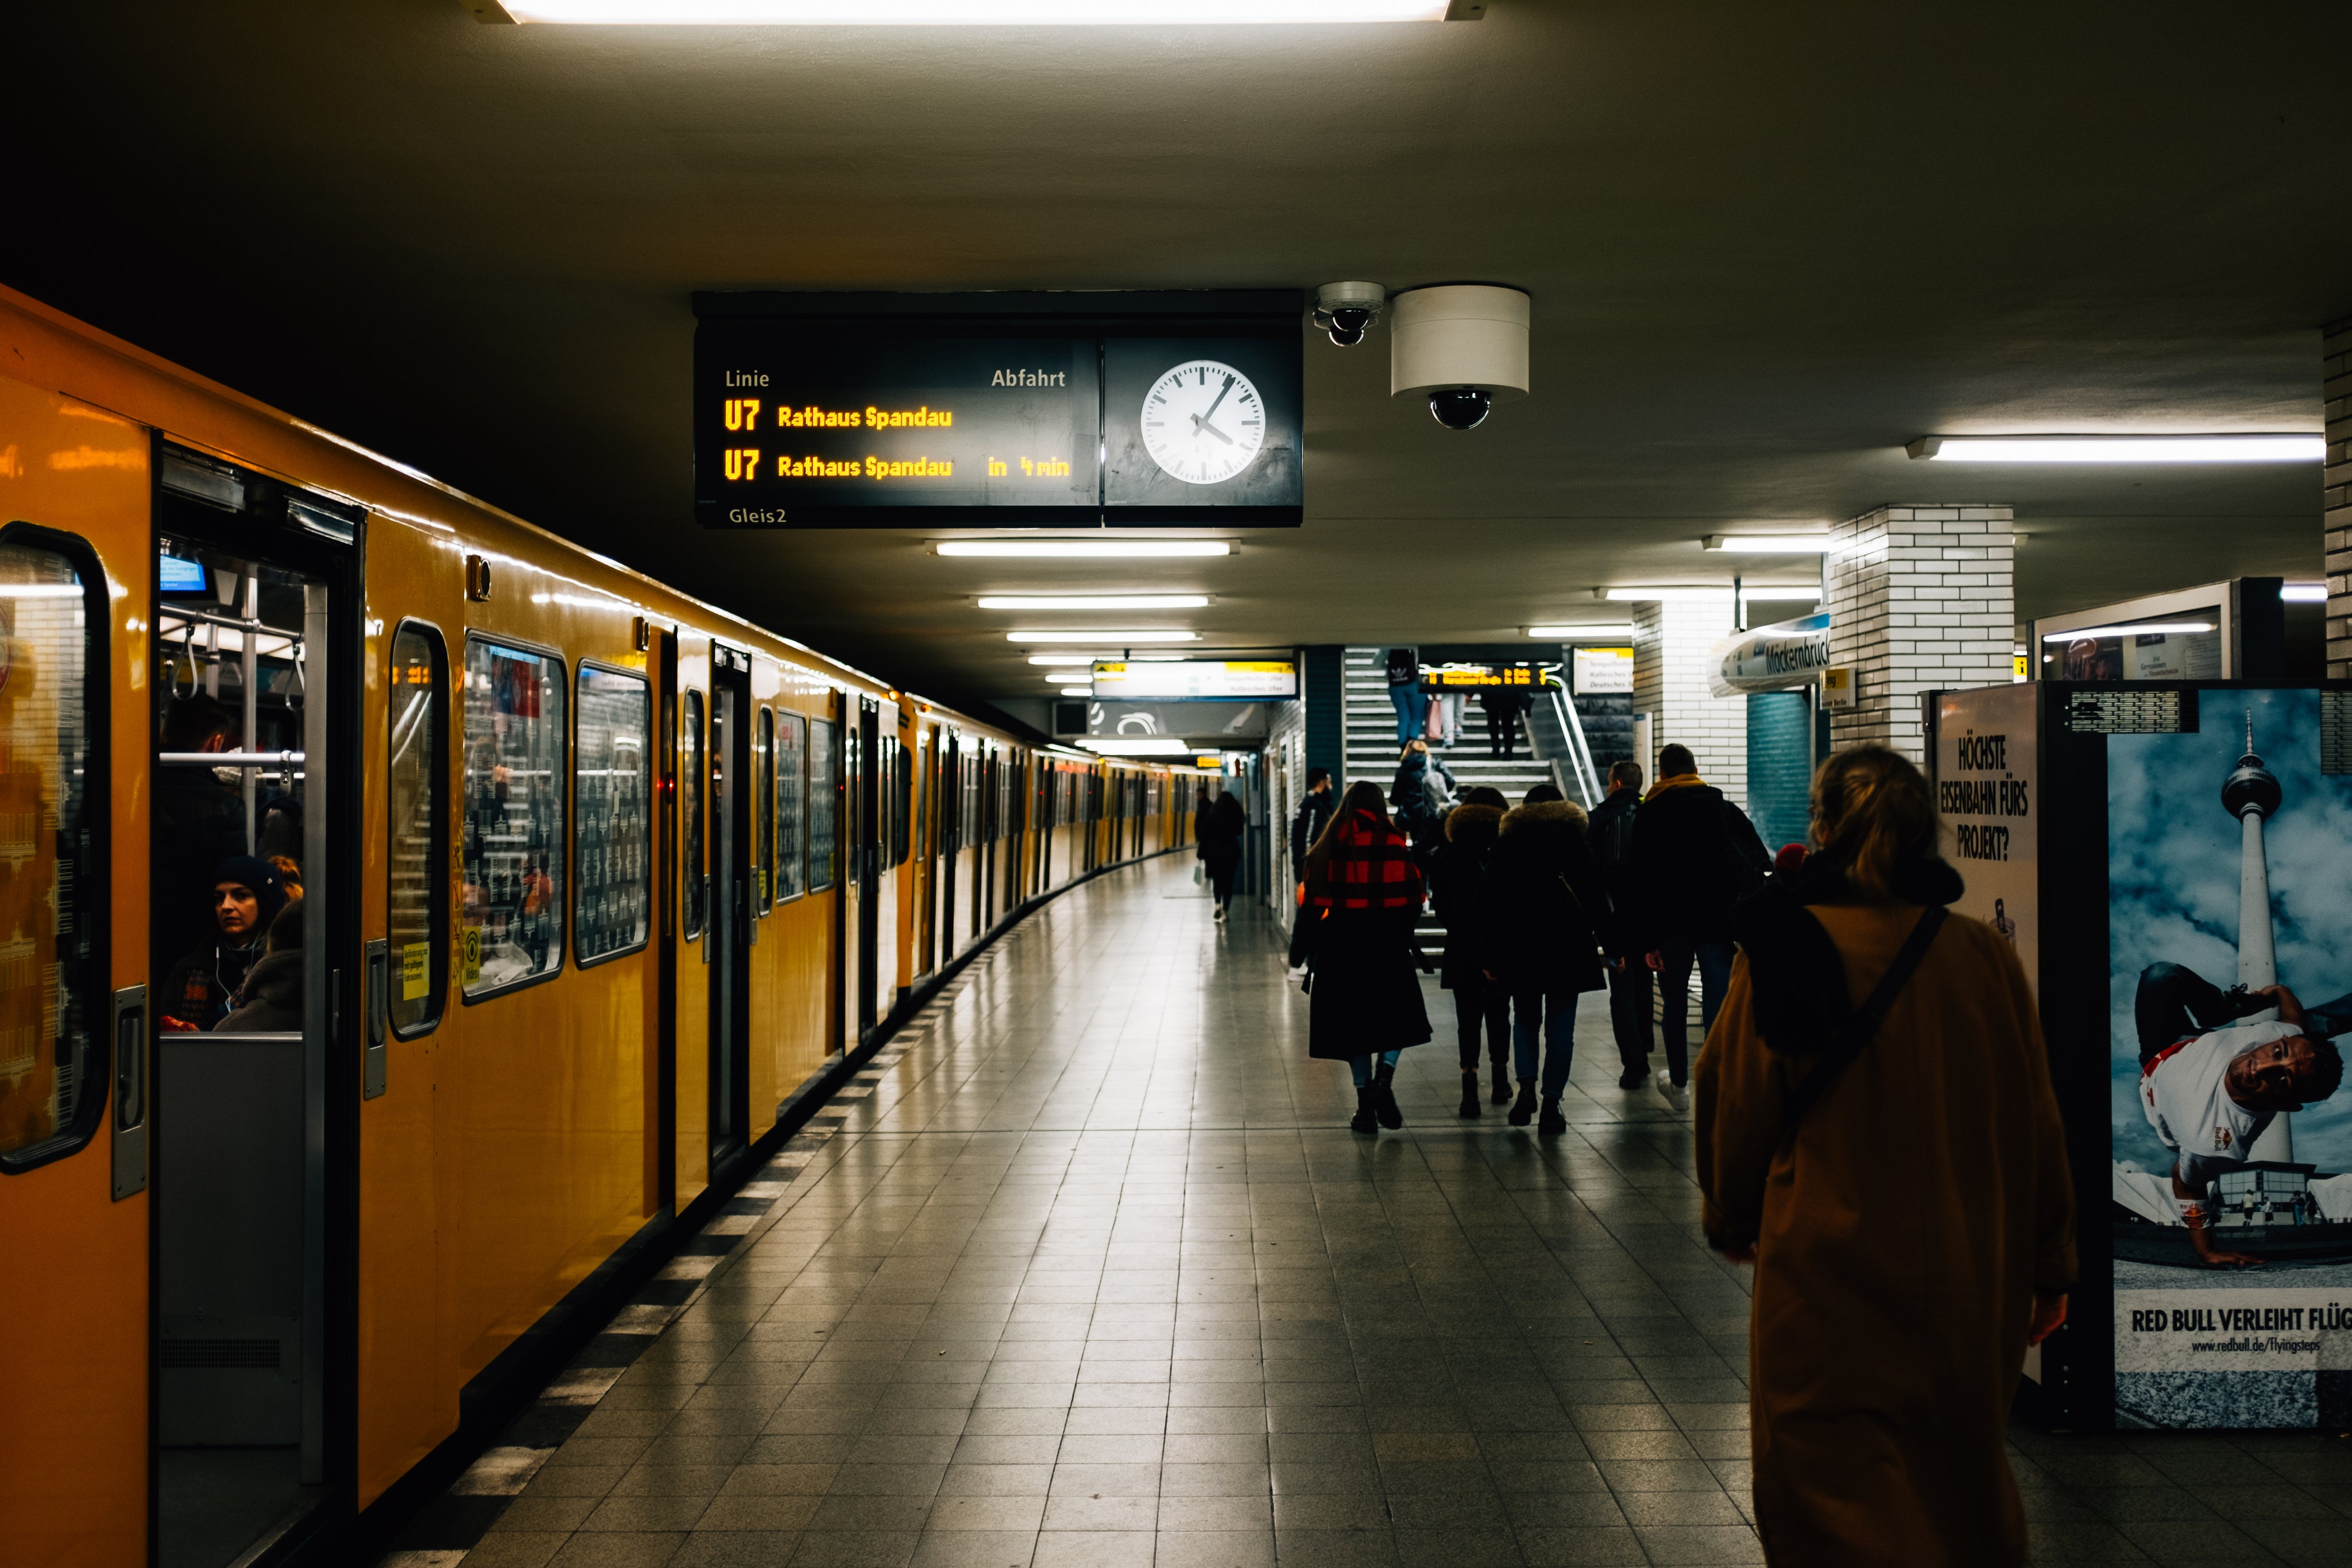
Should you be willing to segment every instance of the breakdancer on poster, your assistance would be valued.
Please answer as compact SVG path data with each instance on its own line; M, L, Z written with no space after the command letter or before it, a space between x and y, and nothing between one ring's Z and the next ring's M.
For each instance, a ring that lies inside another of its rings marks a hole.
M2200 1260L2208 1268L2259 1266L2262 1258L2215 1249L2210 1237L2212 1180L2225 1170L2244 1164L2255 1141L2274 1117L2329 1098L2342 1082L2343 1059L2330 1037L2352 1027L2352 996L2306 1010L2284 986L2222 990L2185 967L2159 962L2142 971L2135 998L2143 1112L2161 1141L2176 1154L2170 1189ZM2275 1008L2276 1020L2242 1023L2237 1019Z

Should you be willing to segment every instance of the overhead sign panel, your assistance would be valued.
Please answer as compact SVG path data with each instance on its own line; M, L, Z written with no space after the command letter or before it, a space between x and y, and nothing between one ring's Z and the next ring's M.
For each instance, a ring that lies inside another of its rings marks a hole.
M1165 522L1292 527L1303 517L1301 330L1295 290L1167 294L709 295L698 297L694 406L697 513L706 526L726 528L1123 525Z
M1169 661L1143 663L1097 662L1093 667L1093 696L1109 700L1221 700L1252 698L1286 698L1297 696L1297 668L1292 662Z
M1830 615L1824 612L1765 626L1722 640L1712 650L1708 668L1711 695L1719 697L1786 689L1815 683L1830 661Z

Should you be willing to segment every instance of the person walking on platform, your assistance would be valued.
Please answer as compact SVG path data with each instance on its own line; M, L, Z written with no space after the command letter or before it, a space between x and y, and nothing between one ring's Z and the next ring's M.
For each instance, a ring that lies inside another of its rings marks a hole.
M1601 878L1587 845L1587 814L1548 783L1529 789L1526 803L1505 815L1487 861L1481 949L1486 976L1510 995L1517 1092L1507 1120L1514 1126L1526 1126L1540 1103L1539 1134L1559 1134L1567 1129L1560 1105L1572 1062L1574 1018L1579 994L1601 989L1606 982L1599 951L1612 922Z
M2033 998L2014 951L1984 924L1946 912L1963 884L1936 852L1938 824L1930 787L1911 762L1874 744L1842 752L1822 765L1812 789L1819 852L1742 905L1733 927L1743 950L1696 1072L1696 1156L1707 1241L1733 1261L1754 1263L1749 1372L1754 1517L1770 1563L2003 1568L2025 1562L2026 1527L2003 1439L2024 1353L2061 1323L2077 1265L2069 1166Z
M1387 651L1386 683L1397 720L1397 742L1401 747L1420 736L1424 710L1418 688L1419 668L1414 649L1397 646Z
M1431 898L1436 915L1447 931L1440 985L1453 992L1456 1014L1463 1093L1458 1114L1472 1119L1481 1115L1478 1074L1482 1023L1492 1064L1493 1093L1496 1104L1509 1100L1508 990L1486 977L1479 949L1484 929L1482 915L1487 856L1508 807L1505 796L1490 786L1475 786L1444 821L1444 841L1433 854L1430 870Z
M1433 1038L1417 977L1415 925L1423 899L1423 879L1402 834L1388 821L1377 783L1361 779L1349 786L1338 810L1307 854L1307 904L1295 946L1304 947L1310 968L1309 1057L1349 1061L1358 1092L1352 1130L1369 1134L1402 1125L1391 1082L1400 1051Z
M1290 826L1290 869L1296 890L1304 888L1307 852L1333 814L1336 803L1328 769L1316 766L1307 769L1306 776L1307 789Z
M1405 745L1390 790L1389 803L1395 808L1397 823L1409 833L1425 869L1428 856L1441 839L1443 818L1453 807L1460 789L1458 780L1442 758L1432 752L1424 740L1415 738Z
M1488 687L1479 693L1479 701L1487 721L1490 758L1513 759L1520 718L1529 706L1529 697L1523 690L1511 687Z
M1643 777L1640 764L1621 759L1610 768L1608 795L1592 811L1586 839L1600 871L1612 913L1615 944L1606 955L1612 1031L1621 1059L1620 1089L1639 1090L1649 1080L1649 1057L1653 1042L1652 974L1643 956L1627 939L1627 928L1637 910L1633 856L1633 831Z
M1245 810L1231 789L1222 789L1207 806L1199 831L1199 854L1208 874L1215 902L1213 920L1223 924L1227 918L1247 825Z
M1659 1094L1676 1112L1688 1110L1688 985L1696 964L1702 992L1702 1039L1714 1023L1733 963L1730 913L1734 903L1760 885L1771 862L1750 821L1741 810L1698 777L1692 753L1684 746L1669 743L1658 754L1661 775L1636 811L1633 847L1633 881L1642 903L1639 923L1646 965L1661 977L1664 1002L1662 1022L1667 1062L1653 1080Z

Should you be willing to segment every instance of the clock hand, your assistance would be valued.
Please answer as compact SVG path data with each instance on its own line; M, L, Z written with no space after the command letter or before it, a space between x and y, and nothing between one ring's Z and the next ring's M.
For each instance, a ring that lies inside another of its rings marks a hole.
M1236 378L1228 374L1217 397L1204 413L1198 417L1197 423L1205 427L1225 398L1232 391L1235 383Z
M1204 415L1194 414L1188 416L1193 423L1197 433L1206 433L1229 445L1234 444L1232 438L1209 423Z

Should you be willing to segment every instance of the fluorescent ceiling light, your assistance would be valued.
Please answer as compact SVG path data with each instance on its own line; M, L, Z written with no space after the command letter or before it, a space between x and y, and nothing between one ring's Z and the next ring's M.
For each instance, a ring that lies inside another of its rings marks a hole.
M1210 597L1201 594L1115 594L1108 595L990 595L978 598L978 607L984 610L1160 610L1202 608L1210 604Z
M1078 643L1122 645L1144 643L1198 641L1198 633L1189 631L1155 630L1082 631L1032 630L1016 631L1006 633L1006 641L1020 643L1039 644L1059 643Z
M1530 638L1559 642L1588 641L1615 642L1630 640L1634 633L1631 623L1616 624L1535 625L1525 629Z
M2328 588L2325 582L2288 582L2282 585L2280 596L2283 601L2292 602L2325 603L2328 598Z
M1056 539L1036 540L963 539L932 541L932 552L942 557L1018 559L1148 559L1222 557L1235 553L1231 540L1084 540Z
M1080 740L1076 743L1102 755L1136 757L1151 756L1195 756L1194 748L1181 738L1171 737L1105 737Z
M1704 549L1738 553L1822 554L1830 548L1829 535L1824 533L1796 535L1710 535L1702 541Z
M2317 462L2325 459L2325 437L2318 435L2280 434L2219 434L2211 435L2084 436L1960 436L1922 437L1906 448L1914 459L1978 463L2170 464L2199 463Z
M1733 594L1729 587L1618 587L1600 591L1600 596L1612 601L1728 601Z
M2081 640L2143 634L2189 634L2210 632L2216 629L2214 623L2202 622L2178 622L2088 627L2045 633L2042 640L2045 643L2066 643Z
M1063 686L1059 688L1059 695L1064 697L1090 697L1092 693L1090 685L1078 686Z
M1088 667L1098 659L1117 658L1116 654L1104 654L1066 653L1060 653L1030 655L1027 662L1033 665L1065 667Z
M840 25L1015 26L1222 24L1312 24L1444 21L1449 8L1447 0L469 0L469 8L495 22L497 10L519 23L590 25Z

